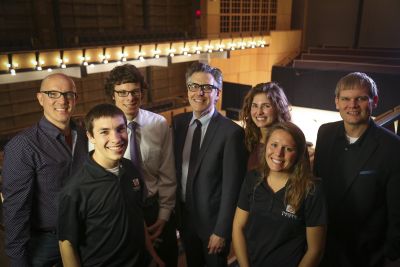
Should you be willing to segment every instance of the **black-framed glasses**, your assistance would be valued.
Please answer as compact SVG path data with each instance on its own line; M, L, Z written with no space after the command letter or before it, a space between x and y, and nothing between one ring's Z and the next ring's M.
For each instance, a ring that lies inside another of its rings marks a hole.
M77 98L77 96L76 92L70 91L65 92L55 91L40 91L40 93L42 93L46 94L49 98L56 99L60 98L62 96L69 100L73 100Z
M205 93L211 93L213 89L218 90L219 90L219 88L213 85L209 84L200 84L202 85L195 83L186 84L189 91L194 92L199 92L200 90L204 92Z
M115 90L112 90L120 97L126 97L130 94L135 97L139 97L141 95L141 91L140 89L137 89L129 91L123 90L119 91Z

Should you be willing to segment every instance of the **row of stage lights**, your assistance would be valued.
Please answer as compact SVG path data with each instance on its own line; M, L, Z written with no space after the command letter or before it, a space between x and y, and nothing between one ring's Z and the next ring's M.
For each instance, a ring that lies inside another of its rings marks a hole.
M204 46L204 48L198 45L192 47L192 53L190 49L184 45L181 49L180 55L190 57L194 54L208 53L228 51L232 51L238 49L261 48L265 47L267 43L263 40L258 41L241 42L233 43L235 42L228 43L226 47L221 43L215 46L210 44ZM157 44L155 45L155 49L151 51L152 53L152 57L146 57L145 52L141 51L141 44L135 58L129 58L129 60L138 60L143 62L147 59L153 58L157 59L164 56L172 57L176 56L176 49L172 47L172 42L170 48L166 50L166 55L161 55L161 50L157 49ZM82 66L89 67L93 67L97 64L108 64L111 57L111 55L106 52L107 48L103 48L103 53L98 55L100 61L94 62L90 62L91 58L89 56L85 56L85 49L83 49L83 55L79 57ZM32 60L34 70L40 71L44 70L43 66L46 62L40 59L40 54L36 51L36 60ZM10 75L16 75L16 70L20 64L12 62L12 54L8 54L8 59L9 63L7 65ZM58 64L57 68L65 69L69 60L63 56L63 51L60 51L60 56L57 60ZM124 47L122 47L122 52L118 54L120 59L115 63L122 64L128 60L128 53L124 52ZM49 73L54 70L50 67L46 69Z

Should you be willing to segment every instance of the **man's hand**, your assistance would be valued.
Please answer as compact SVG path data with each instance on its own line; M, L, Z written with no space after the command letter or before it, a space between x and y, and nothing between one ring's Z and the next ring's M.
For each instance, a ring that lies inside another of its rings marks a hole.
M216 254L221 253L225 246L225 239L214 234L212 234L209 239L208 248L208 253L211 254Z
M153 241L161 234L165 225L166 221L162 219L157 219L157 221L152 225L147 227L147 229L150 235L150 240Z

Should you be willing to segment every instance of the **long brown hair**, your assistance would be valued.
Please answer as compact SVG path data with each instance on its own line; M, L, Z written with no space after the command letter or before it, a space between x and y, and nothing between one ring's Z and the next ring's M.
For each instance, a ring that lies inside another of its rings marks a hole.
M272 82L266 83L261 83L251 88L244 99L243 106L240 113L240 119L243 123L245 131L245 144L247 148L250 152L254 150L256 146L259 142L261 138L261 131L255 124L252 119L251 114L251 108L254 96L260 94L266 94L267 98L270 100L274 110L276 112L277 122L283 122L290 121L291 119L289 103L285 94L282 88L276 83Z
M281 122L275 124L270 127L266 137L265 143L267 143L273 132L277 130L282 130L291 135L296 145L296 158L292 167L291 168L291 173L287 183L285 195L285 204L290 204L296 212L300 207L302 202L310 191L314 189L314 185L315 179L312 173L309 158L305 136L299 127L290 122ZM265 148L262 153L262 161L260 165L260 173L262 174L261 179L269 176L270 170L265 158L266 150Z

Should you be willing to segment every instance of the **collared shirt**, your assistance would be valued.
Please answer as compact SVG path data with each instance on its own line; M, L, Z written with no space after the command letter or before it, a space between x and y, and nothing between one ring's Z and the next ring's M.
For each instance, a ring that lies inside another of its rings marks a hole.
M144 224L142 209L142 193L143 183L140 177L140 173L135 169L133 163L126 159L120 160L118 176L109 172L93 160L91 151L82 169L72 177L60 193L59 208L58 234L59 240L68 240L80 257L82 266L144 266L145 245Z
M320 182L316 182L314 189L309 192L305 197L296 213L291 206L285 203L286 186L274 193L258 172L253 170L247 173L242 186L237 206L248 213L248 219L244 231L251 266L297 266L304 255L305 249L307 244L306 239L306 227L323 226L327 224L326 206L322 189Z
M158 194L159 202L159 211L158 218L168 221L171 213L175 206L176 194L176 178L172 139L172 133L165 118L160 115L140 108L138 113L134 120L137 124L136 131L136 136L139 146L141 161L141 169L147 192L147 196L151 197ZM129 143L123 157L130 159L130 145ZM94 149L93 144L89 143L89 151ZM130 141L131 131L128 127L128 139Z
M189 125L187 133L183 150L182 159L182 175L181 184L182 188L181 193L181 200L185 202L186 196L186 189L187 179L189 164L191 148L193 135L197 125L195 122L196 118L193 112L193 115ZM209 124L214 113L214 107L210 112L198 119L202 123L201 133L200 148L207 130Z
M142 173L148 192L149 197L158 194L160 207L158 218L168 221L171 213L175 206L176 194L176 178L172 140L172 133L165 118L160 115L140 108L139 112L134 120L137 124L136 135L139 146L142 164ZM130 159L130 144L129 144L123 157ZM128 137L130 141L131 130L128 127Z
M62 132L44 117L36 125L22 132L9 141L5 148L3 169L2 173L3 179L4 217L6 240L6 253L10 257L12 265L26 264L28 254L27 247L31 234L31 230L47 231L56 229L57 221L57 212L56 199L59 192L65 183L68 177L80 169L87 153L87 139L84 131L78 128L71 122L71 127L73 135L73 145L72 150L68 145Z

